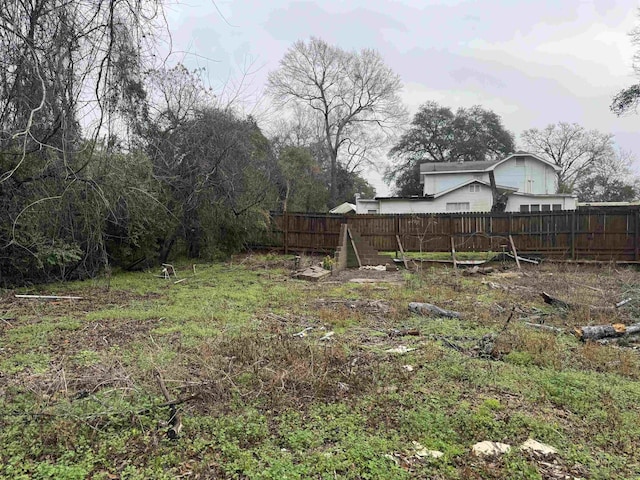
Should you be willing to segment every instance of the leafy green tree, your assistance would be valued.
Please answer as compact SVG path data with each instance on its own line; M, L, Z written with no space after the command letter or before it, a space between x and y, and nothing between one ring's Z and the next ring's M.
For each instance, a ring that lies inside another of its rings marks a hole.
M431 101L422 105L414 117L411 125L389 152L392 164L387 170L385 175L386 181L395 183L395 193L401 195L417 195L422 193L419 184L419 164L425 162L481 161L498 159L514 151L513 135L503 127L500 117L492 111L475 106L468 109L460 108L455 113L449 108Z
M159 259L165 262L176 243L184 242L184 251L191 257L208 256L217 252L228 253L238 249L247 241L251 233L249 226L261 213L275 205L275 191L273 187L273 179L277 170L276 160L268 142L252 119L240 119L231 112L222 111L215 108L194 109L176 125L156 132L149 139L149 150L153 161L155 178L162 184L167 196L167 207L176 221L174 229L164 238Z
M328 191L321 167L313 157L309 150L301 147L286 147L279 153L278 164L284 179L284 191L282 195L282 210L297 212L322 212L327 210Z

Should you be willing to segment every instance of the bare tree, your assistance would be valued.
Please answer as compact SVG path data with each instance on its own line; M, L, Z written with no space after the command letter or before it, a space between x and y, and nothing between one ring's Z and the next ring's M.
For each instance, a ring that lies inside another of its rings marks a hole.
M618 92L614 97L610 106L612 112L619 116L631 112L635 112L640 102L640 83L637 83ZM637 26L631 31L632 43L640 48L640 26ZM637 75L640 75L640 50L634 54L633 61L633 68Z
M526 150L544 157L561 168L559 175L559 192L571 193L580 179L588 175L592 168L605 161L614 155L613 144L613 136L609 134L604 134L596 130L588 130L577 124L571 124L564 122L554 123L541 130L535 128L527 130L522 133L523 146Z
M364 49L358 52L347 52L313 36L308 42L296 41L282 59L278 70L270 73L268 81L268 91L282 105L302 105L320 118L322 122L323 137L330 167L330 197L333 202L337 196L337 179L339 166L355 172L364 163L373 161L375 147L379 147L406 118L406 111L400 100L401 80L386 64L378 52L370 49Z

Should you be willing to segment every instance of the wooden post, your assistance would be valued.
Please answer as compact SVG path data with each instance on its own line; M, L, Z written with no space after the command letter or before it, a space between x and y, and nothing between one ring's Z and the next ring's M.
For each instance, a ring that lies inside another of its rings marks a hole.
M405 256L404 250L401 242L400 239L399 235L396 235L397 244L401 253L403 262L405 267L405 269L409 269L407 260Z
M634 261L638 261L640 257L640 244L639 246L640 238L640 209L636 209L634 219Z
M398 240L399 243L400 227L400 218L399 214L396 214L395 217L395 231L396 237ZM403 257L404 256L404 252L402 252ZM397 256L397 251L396 253L396 258Z
M571 251L571 259L574 260L576 259L576 244L575 246L576 240L576 216L575 211L574 209L571 213L571 234L570 232L571 237L571 241L570 245Z
M283 215L284 231L284 252L286 256L288 253L288 219L288 213L286 210Z
M350 229L347 226L347 233L348 239L351 243L353 249L355 253L358 263L359 267L363 266L360 258L358 250L356 244L353 239Z
M509 239L511 247L518 269L521 269L520 261L519 260L517 251L513 240L512 235L509 235Z
M454 237L452 236L450 237L451 247L451 252L453 264L454 269L457 269L456 253L455 248L454 241Z

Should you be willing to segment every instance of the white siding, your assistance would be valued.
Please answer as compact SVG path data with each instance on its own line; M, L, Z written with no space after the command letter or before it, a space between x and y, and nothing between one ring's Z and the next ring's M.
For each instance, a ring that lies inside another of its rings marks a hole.
M542 205L549 205L551 210L553 210L553 204L560 204L562 210L575 210L577 207L577 198L569 196L546 196L542 197L533 195L510 195L508 199L506 211L509 212L520 212L521 205L540 205L540 209L542 210Z
M495 168L495 172L496 184L516 188L522 193L543 194L553 194L557 192L557 176L554 169L549 165L529 156L511 158ZM518 158L525 158L522 165L518 165Z
M447 203L469 203L469 211L475 212L490 211L492 203L492 196L490 188L484 185L474 184L480 187L479 191L475 192L471 192L468 185L435 199L383 199L379 200L380 210L380 214L443 213L447 213ZM368 213L359 209L357 213Z
M450 189L470 180L474 179L474 174L470 172L459 172L457 173L447 173L431 175L425 175L424 195L433 195ZM481 173L477 174L481 176Z
M372 199L364 199L356 198L356 213L359 214L376 213L380 213L380 204L379 206L380 201Z

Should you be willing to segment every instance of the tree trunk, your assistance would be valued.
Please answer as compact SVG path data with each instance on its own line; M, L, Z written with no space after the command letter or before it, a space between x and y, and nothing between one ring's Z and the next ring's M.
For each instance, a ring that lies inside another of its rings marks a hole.
M337 152L332 151L331 149L330 156L330 207L332 208L336 206L337 200Z
M640 323L627 326L622 324L601 325L591 326L575 327L575 333L577 337L584 341L589 340L598 340L604 338L621 337L640 333Z

